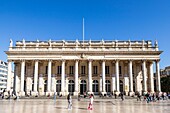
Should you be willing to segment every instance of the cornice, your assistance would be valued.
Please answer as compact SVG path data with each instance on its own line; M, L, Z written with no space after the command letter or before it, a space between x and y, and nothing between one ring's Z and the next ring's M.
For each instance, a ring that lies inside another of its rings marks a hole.
M112 54L117 55L159 55L164 51L6 51L4 52L8 55L48 55L46 54L51 55L63 55L68 54L66 55L81 54L92 55L96 54L97 55L101 54L104 55L102 54L107 55L114 55Z

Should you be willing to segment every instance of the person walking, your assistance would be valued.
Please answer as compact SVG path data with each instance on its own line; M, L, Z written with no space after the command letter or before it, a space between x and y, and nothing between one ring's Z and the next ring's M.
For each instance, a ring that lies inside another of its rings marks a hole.
M67 97L68 103L68 109L71 110L72 108L72 98L70 92Z
M89 98L90 98L90 102L88 108L88 110L92 110L93 108L92 109L94 98L93 94L91 94Z

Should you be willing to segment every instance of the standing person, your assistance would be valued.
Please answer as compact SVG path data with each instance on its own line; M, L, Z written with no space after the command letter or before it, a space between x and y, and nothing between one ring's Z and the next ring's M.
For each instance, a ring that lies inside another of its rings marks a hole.
M78 101L80 101L81 97L79 93L78 96Z
M120 95L123 102L124 99L124 95L122 91Z
M155 93L153 93L152 97L152 101L155 102Z
M4 97L5 93L5 89L4 89L2 95L2 99L4 99L5 95Z
M54 103L56 103L56 92L54 92Z
M88 110L92 110L92 108L94 97L92 93L89 98L90 98L90 102L88 108Z
M148 91L146 95L145 94L146 98L147 103L151 102L150 101L149 94Z
M30 96L32 96L31 89L30 91Z
M72 99L70 93L69 93L67 97L68 103L68 109L71 110L72 108Z
M139 91L137 94L137 102L138 100L141 101L141 95Z
M114 92L115 100L117 97L116 91L115 90Z
M170 92L168 92L167 97L168 95L168 99L170 99Z

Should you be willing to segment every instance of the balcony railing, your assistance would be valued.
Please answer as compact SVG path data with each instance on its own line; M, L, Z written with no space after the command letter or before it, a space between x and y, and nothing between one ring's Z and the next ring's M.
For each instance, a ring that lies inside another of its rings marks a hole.
M101 75L98 74L92 74L93 77L97 77Z

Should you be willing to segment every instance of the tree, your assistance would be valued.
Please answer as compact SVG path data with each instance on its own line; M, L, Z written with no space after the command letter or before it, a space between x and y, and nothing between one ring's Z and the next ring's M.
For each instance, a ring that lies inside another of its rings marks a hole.
M161 78L161 88L162 92L170 92L170 77L165 77Z

